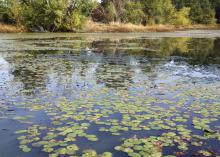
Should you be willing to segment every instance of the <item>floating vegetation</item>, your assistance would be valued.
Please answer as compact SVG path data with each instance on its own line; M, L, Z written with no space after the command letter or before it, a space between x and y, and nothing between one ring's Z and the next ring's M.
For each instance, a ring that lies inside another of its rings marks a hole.
M31 157L36 151L42 153L42 157L46 156L53 157L70 157L74 156L91 157L107 157L118 156L143 157L206 156L216 157L220 155L218 148L220 144L220 128L219 124L220 110L220 86L218 74L207 77L193 77L193 72L202 76L208 74L197 67L191 66L185 63L177 64L173 61L168 63L166 59L156 59L152 61L142 53L136 55L132 52L127 53L121 52L124 56L116 56L95 53L92 48L90 53L84 52L78 53L70 51L49 51L18 52L6 55L6 60L13 68L5 75L0 76L0 84L4 88L0 92L0 107L2 120L11 119L16 126L12 129L19 144L20 153L26 153ZM129 41L125 40L122 45L126 46L125 41L133 43L138 42L134 40ZM91 45L85 42L76 47ZM143 41L148 46L148 41ZM55 46L52 41L50 46ZM126 52L129 50L119 49ZM6 80L3 76L11 80ZM112 49L112 46L106 48Z
M130 96L124 91L118 92L113 98L111 90L104 88L97 93L90 90L90 92L86 91L79 94L85 98L82 101L80 96L73 101L69 101L65 98L59 99L60 102L53 106L44 108L45 111L51 119L51 123L50 127L38 125L33 125L24 130L16 131L17 134L23 134L19 137L21 150L27 151L25 146L23 149L23 145L29 145L33 147L40 147L42 151L52 154L51 156L68 155L79 155L80 151L82 156L99 156L95 150L90 150L84 151L76 145L80 139L86 139L90 142L99 142L103 141L97 137L99 134L94 135L89 133L91 127L96 125L98 131L106 133L105 138L112 136L116 136L123 137L123 134L129 133L136 136L120 141L124 143L119 146L115 146L115 151L121 151L132 157L144 156L155 157L164 156L163 151L170 147L176 147L182 154L186 154L192 145L195 147L203 147L207 139L214 139L219 140L219 128L213 127L209 125L216 121L220 113L215 111L208 115L205 111L198 113L197 108L203 106L204 106L203 110L209 110L213 111L213 106L218 103L219 100L212 100L212 104L205 106L206 102L201 102L204 97L202 94L199 98L199 93L203 93L201 89L191 91L188 89L182 89L183 91L187 90L187 94L181 93L176 99L178 105L169 105L167 109L162 105L154 105L157 104L163 104L164 100L153 97L143 97L142 99ZM189 101L185 98L190 94L194 94L198 93L196 100L191 103L182 102L182 100ZM147 135L152 131L159 131L159 134L152 136ZM192 109L193 107L195 109L190 112L195 114L196 116L186 114L188 110ZM193 131L192 127L197 130L202 130L202 134L197 134ZM138 138L139 134L144 135L144 138ZM109 156L112 154L106 153L101 156ZM198 154L209 154L202 151ZM170 156L175 155L175 153L171 154L165 154ZM99 99L99 97L105 97L105 99ZM129 100L133 100L133 103L129 103ZM170 102L175 100L169 99ZM206 92L209 88L205 88ZM196 102L200 102L199 106Z

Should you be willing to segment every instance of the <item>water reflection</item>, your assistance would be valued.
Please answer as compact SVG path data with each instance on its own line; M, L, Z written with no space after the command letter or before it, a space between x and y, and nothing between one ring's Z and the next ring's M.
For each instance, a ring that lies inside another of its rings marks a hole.
M219 72L218 67L208 69L214 69L208 74L204 69L204 65L216 64L220 64L220 56L219 45L220 39L208 38L170 38L148 39L143 38L133 39L107 39L90 41L83 37L79 37L77 38L57 38L41 40L21 40L25 44L34 46L35 48L39 46L46 50L38 50L14 52L9 53L1 52L1 56L6 56L0 58L1 68L1 83L5 83L2 81L8 81L13 78L15 82L22 82L24 90L33 90L37 87L47 88L49 87L55 90L54 88L61 89L58 83L62 84L66 81L66 87L70 84L76 84L82 79L86 79L86 83L95 79L98 84L103 84L111 88L127 88L131 84L137 82L138 79L148 78L152 85L153 84L160 79L167 79L170 72L172 73L173 77L176 75L180 75L194 78L199 77L212 77L217 79L219 76ZM69 48L73 50L48 50L46 49L56 43L57 44L54 48L58 47ZM184 61L184 66L183 67L173 64L169 66L166 66L170 61L182 64ZM190 65L203 65L203 68L194 68ZM75 82L72 81L75 77ZM79 54L79 49L81 49Z
M87 110L82 114L86 117L91 116L89 112L97 118L98 112L112 113L107 110L117 103L123 107L117 109L130 113L130 108L136 110L140 107L153 109L148 111L158 110L158 115L153 115L159 119L169 113L177 113L183 111L177 107L173 109L170 104L182 103L173 98L174 94L182 94L184 102L192 101L191 97L194 93L198 93L194 97L203 97L196 87L201 85L207 87L212 84L210 88L212 93L205 95L209 98L217 89L211 87L219 86L220 76L220 55L219 38L188 38L184 37L160 38L146 38L142 37L128 38L124 36L115 38L96 38L82 35L77 37L42 37L39 39L35 37L29 38L28 37L5 40L0 44L0 77L0 106L2 102L9 107L13 107L16 115L25 114L25 116L27 111L18 112L14 106L18 105L18 107L35 109L38 111L45 107L44 112L38 115L42 115L51 111L56 113L52 121L63 118L59 118L60 110L59 101L71 101L75 102L77 107L83 106L80 110ZM99 142L98 145L93 145L101 152L106 149L113 151L113 146ZM6 156L15 156L19 152L9 152L0 148L0 152L5 152ZM156 100L162 100L163 98L167 106L163 106L160 110ZM86 142L81 142L82 148L89 147ZM68 109L68 114L72 114L72 108L65 108L62 112ZM119 138L115 137L118 139L109 143L118 145ZM114 119L118 114L109 116ZM148 106L152 100L155 100L151 106ZM15 140L8 145L15 145ZM192 127L190 118L188 126ZM217 92L216 97L217 102L219 96ZM98 128L94 126L96 134ZM152 132L153 136L159 132ZM199 105L196 105L197 109L200 110ZM167 101L172 99L172 103ZM187 106L184 111L191 106ZM161 110L166 108L170 110ZM37 123L41 123L37 119ZM122 101L125 105L121 104Z

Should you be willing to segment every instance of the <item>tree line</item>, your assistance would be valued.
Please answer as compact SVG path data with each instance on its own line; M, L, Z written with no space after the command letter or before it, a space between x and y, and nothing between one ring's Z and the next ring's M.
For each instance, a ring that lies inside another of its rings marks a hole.
M87 19L91 19L96 22L108 23L112 22L129 23L146 25L161 24L183 25L198 24L212 24L220 22L220 0L102 0L99 2L96 0L0 0L0 21L9 24L14 24L28 28L30 30L60 31L73 31L82 29Z

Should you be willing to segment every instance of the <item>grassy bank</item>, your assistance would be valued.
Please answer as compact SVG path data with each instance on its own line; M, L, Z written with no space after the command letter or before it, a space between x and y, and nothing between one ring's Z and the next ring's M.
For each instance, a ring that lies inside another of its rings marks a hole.
M199 24L193 25L184 26L166 25L149 25L151 26L136 25L128 23L129 24L113 23L107 24L97 23L89 21L89 23L88 21L84 30L86 32L126 32L124 33L129 32L167 32L183 30L207 29L220 29L220 25L215 24L211 25L203 25Z
M22 32L26 32L24 28L12 25L8 25L6 24L0 23L0 33L15 33Z
M185 30L192 30L199 29L197 30L206 29L214 29L212 30L220 29L220 25L214 24L216 25L201 25L201 24L185 26L163 25L152 25L148 26L129 24L131 23L126 24L118 23L111 23L107 24L92 22L93 21L88 21L85 26L83 30L79 32L89 32L93 33L100 32L107 32L111 33L118 32L124 33L131 32L167 32ZM0 24L0 33L9 33L28 32L23 27L19 27L12 25L8 25L1 23Z

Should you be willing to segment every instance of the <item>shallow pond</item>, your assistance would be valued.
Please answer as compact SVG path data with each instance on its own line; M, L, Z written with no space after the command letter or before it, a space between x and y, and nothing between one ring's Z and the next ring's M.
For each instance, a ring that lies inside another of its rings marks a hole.
M67 157L72 156L97 157L158 157L163 156L168 157L209 156L213 157L220 156L220 59L220 31L188 31L186 32L165 33L125 34L69 34L59 33L51 34L47 33L41 34L0 34L0 157Z

